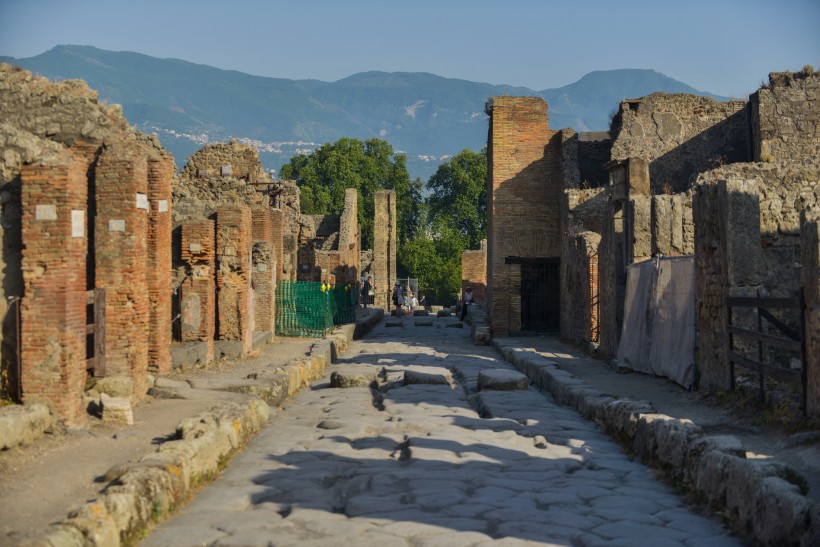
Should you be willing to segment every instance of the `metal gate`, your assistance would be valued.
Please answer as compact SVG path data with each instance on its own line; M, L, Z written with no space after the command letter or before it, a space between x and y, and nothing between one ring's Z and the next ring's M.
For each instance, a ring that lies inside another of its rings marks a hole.
M560 327L560 258L544 258L542 259L533 259L521 262L521 330L527 332L558 332Z

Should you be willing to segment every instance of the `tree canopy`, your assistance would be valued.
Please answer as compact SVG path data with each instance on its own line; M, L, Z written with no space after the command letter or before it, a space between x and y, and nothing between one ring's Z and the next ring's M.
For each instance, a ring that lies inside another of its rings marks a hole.
M415 233L420 208L422 184L420 180L411 181L406 165L406 157L401 154L396 154L389 143L380 139L371 139L364 142L353 138L342 138L335 142L324 145L308 155L297 155L281 168L281 178L295 180L300 188L302 211L307 214L341 214L344 207L344 196L346 188L356 188L358 195L358 220L361 227L363 248L372 247L373 239L374 195L376 191L383 189L395 190L397 199L398 235L400 244Z

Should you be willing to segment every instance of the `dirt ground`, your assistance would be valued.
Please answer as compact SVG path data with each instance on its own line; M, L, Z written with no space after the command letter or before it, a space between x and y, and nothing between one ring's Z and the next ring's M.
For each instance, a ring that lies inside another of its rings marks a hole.
M14 532L45 528L51 523L63 520L71 510L96 497L104 484L103 477L112 467L137 460L142 456L155 450L157 445L173 437L177 425L182 419L195 416L222 402L242 395L197 389L189 399L157 399L150 397L134 409L134 424L130 426L112 426L90 416L86 428L72 430L60 429L42 437L33 444L0 452L0 546L15 545ZM267 346L241 361L223 361L206 369L195 369L172 375L174 379L198 378L221 379L244 378L253 372L269 367L281 366L296 358L305 356L314 342L310 339L280 338L275 343Z

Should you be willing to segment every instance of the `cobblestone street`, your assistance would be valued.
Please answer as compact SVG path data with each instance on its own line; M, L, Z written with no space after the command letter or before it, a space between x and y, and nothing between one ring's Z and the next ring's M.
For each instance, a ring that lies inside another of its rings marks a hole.
M219 478L175 517L159 526L144 542L144 546L185 545L464 545L503 544L713 546L738 544L716 521L693 514L669 488L656 480L648 469L626 457L621 449L573 411L553 404L548 396L535 390L495 390L518 374L489 347L475 347L454 319L405 318L399 327L395 319L383 321L366 339L359 341L331 368L345 384L366 381L378 372L379 390L363 387L333 388L327 378L290 400ZM479 372L502 383L476 392Z

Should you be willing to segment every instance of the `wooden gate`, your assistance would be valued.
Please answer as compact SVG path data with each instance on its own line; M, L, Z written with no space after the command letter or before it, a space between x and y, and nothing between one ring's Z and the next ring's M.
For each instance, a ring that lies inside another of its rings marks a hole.
M86 370L91 371L93 376L97 378L105 377L105 321L106 291L103 287L86 291L87 318L86 331L87 338L93 335L93 341L87 345L88 349L93 348L93 353L86 359Z
M764 376L801 386L802 398L801 404L804 415L806 411L807 381L805 339L805 318L802 288L799 296L791 298L726 297L727 315L727 355L730 365L730 389L735 390L735 365L739 365L758 374L761 403L765 400ZM800 370L784 368L771 363L764 363L764 345L790 350L799 354L801 366ZM733 307L753 308L757 309L757 329L753 331L733 325ZM735 336L757 341L757 361L735 351ZM796 329L791 328L771 313L768 309L790 309L798 311L800 326ZM775 328L783 337L770 334L763 331L763 322L764 318L768 325Z

